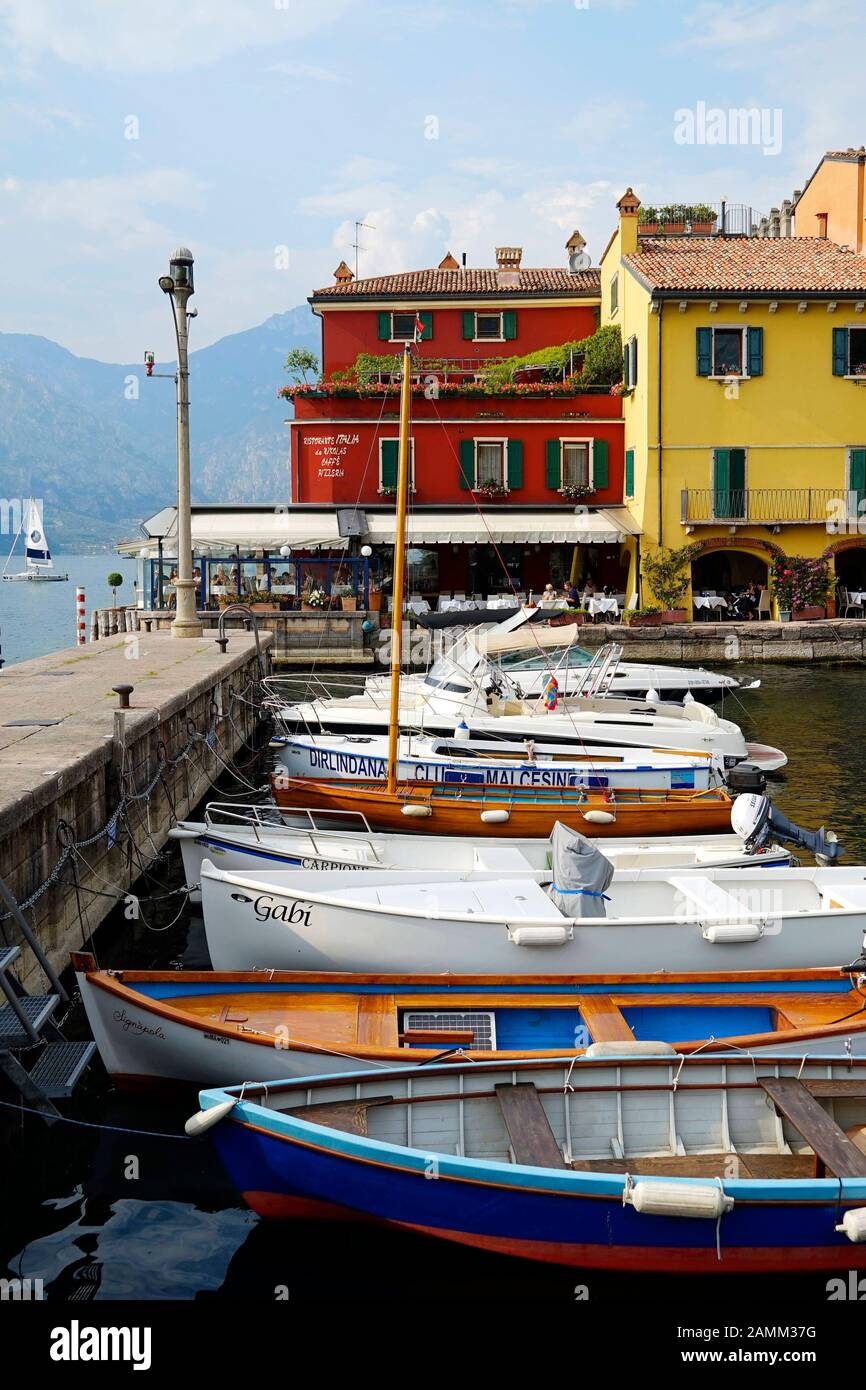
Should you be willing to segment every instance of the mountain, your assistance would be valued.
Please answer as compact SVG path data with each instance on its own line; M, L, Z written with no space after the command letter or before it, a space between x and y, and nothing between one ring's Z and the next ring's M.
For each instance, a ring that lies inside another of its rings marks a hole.
M6 497L34 495L44 500L46 525L54 550L109 548L118 538L136 534L138 522L173 499L175 488L175 395L171 381L146 378L142 364L108 364L77 356L46 338L21 334L0 334L0 491ZM287 405L275 393L287 379L282 368L288 351L297 345L320 353L320 326L305 305L274 315L256 327L228 336L190 355L192 493L194 500L238 502L288 498L289 484ZM175 363L158 363L156 371L173 372Z

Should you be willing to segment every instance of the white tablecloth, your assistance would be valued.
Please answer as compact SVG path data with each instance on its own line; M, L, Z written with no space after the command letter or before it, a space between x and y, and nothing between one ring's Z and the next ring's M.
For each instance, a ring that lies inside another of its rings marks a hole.
M853 604L862 605L866 605L866 591L857 591L849 590L848 592L849 602Z
M417 614L425 614L430 612L430 604L425 598L418 599L410 599L407 606L410 611Z
M477 609L478 605L477 601L466 599L440 599L439 608L439 612L465 611Z
M491 597L484 603L484 607L497 610L514 608L519 606L520 600L513 596L501 596L499 597Z
M722 609L728 607L727 599L719 595L700 595L693 597L693 606L697 609Z
M584 605L587 613L591 616L595 616L598 614L611 613L616 614L620 610L615 596L601 596L592 596L586 600Z
M569 605L567 599L541 599L538 606L543 610L562 611L568 609Z

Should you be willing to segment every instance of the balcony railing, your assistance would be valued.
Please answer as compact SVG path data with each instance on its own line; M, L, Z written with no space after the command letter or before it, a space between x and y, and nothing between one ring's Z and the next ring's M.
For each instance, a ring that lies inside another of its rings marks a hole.
M649 205L640 208L638 229L640 235L710 235L751 236L759 234L762 216L750 205L716 202L703 204L683 204L673 203L656 207Z
M492 369L499 367L507 359L500 356L474 357L416 359L411 370L412 384L425 384L433 377L443 384L456 384L461 385L484 382ZM581 369L584 355L571 350L563 368L548 364L522 365L511 370L507 379L514 383L554 382L566 380ZM395 356L393 367L380 367L358 372L358 379L366 384L394 384L400 382L401 368L399 356Z
M839 488L794 488L708 489L683 489L681 493L681 523L691 525L728 523L787 524L825 524L858 514L859 495Z

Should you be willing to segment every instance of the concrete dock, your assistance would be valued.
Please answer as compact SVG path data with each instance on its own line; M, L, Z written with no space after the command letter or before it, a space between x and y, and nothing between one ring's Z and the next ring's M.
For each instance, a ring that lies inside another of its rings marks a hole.
M248 698L259 674L254 637L245 631L232 631L225 656L208 633L196 640L176 640L167 633L124 634L84 647L72 647L0 671L0 874L19 903L24 905L54 873L66 847L75 842L56 880L24 912L55 969L65 967L68 955L115 905L105 885L127 890L165 843L173 819L187 816L255 731L258 717ZM120 713L116 685L133 686L129 709ZM38 967L28 951L20 975L25 982ZM0 923L10 942L19 943L11 921ZM125 797L123 811L114 825L110 819ZM261 637L265 663L271 637ZM156 781L147 799L139 794Z

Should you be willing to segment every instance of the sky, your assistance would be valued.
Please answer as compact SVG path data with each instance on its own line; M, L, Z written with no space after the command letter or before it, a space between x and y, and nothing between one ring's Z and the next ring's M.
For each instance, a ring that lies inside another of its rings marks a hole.
M83 355L109 361L139 362L146 347L164 361L172 357L172 323L157 282L175 245L189 245L197 263L193 346L200 347L303 302L313 289L330 283L341 257L354 267L355 218L363 222L361 275L436 265L448 249L474 266L492 265L496 245L521 245L527 265L564 265L566 239L578 227L596 264L613 227L616 201L629 184L646 203L730 200L765 212L803 185L825 150L863 144L862 83L864 49L862 0L468 0L462 4L422 0L0 0L0 331L42 334ZM711 143L713 111L761 111L764 129L743 142Z

